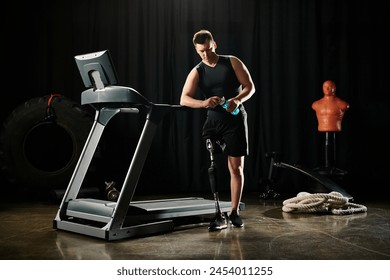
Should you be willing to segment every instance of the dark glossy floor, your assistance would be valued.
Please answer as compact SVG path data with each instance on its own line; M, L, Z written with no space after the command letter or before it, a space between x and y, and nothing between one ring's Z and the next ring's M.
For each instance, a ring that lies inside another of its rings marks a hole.
M107 241L84 235L52 229L53 220L58 209L59 202L36 198L24 199L2 199L0 207L0 259L7 260L106 260L110 259L123 260L235 260L390 260L390 204L385 202L363 201L353 201L367 207L367 212L340 215L336 214L285 212L282 209L284 199L261 199L257 193L243 193L244 211L240 212L246 225L242 228L229 228L218 232L209 232L207 228L209 217L182 222L171 232L150 236L140 237L116 241ZM226 195L221 194L221 199L226 199ZM202 196L209 199L209 193Z

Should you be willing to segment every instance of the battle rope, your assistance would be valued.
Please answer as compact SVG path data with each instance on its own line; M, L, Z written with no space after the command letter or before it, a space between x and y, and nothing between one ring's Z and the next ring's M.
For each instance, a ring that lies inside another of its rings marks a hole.
M285 212L290 212L311 213L315 212L330 213L338 215L342 215L358 213L367 212L367 208L366 206L349 202L349 199L345 197L341 194L334 191L328 194L324 193L319 193L311 194L306 192L302 192L298 193L297 197L291 198L284 201L282 209Z

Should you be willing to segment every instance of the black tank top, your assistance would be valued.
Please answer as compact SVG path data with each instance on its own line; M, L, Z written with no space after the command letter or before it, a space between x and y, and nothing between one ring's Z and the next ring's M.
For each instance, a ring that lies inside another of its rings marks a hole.
M212 96L217 96L221 97L224 96L227 101L230 98L235 97L239 92L241 84L239 82L236 76L233 68L231 64L229 56L220 55L217 63L215 67L211 67L202 62L201 62L196 66L199 76L199 87L202 91L206 99ZM221 106L217 106L214 110L220 111L223 110Z

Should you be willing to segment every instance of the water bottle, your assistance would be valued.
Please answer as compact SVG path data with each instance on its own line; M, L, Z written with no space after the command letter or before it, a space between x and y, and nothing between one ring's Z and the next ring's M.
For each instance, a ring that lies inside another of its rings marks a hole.
M224 98L226 97L222 97L219 103L222 107L226 110L229 104L229 102ZM231 112L232 115L236 115L239 114L240 110L238 106L234 111Z

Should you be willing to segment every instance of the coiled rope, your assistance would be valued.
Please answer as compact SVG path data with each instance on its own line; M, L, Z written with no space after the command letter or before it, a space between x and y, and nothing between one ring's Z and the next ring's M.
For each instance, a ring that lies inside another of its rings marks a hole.
M330 213L338 215L344 215L358 213L367 212L367 207L363 205L358 204L349 202L349 199L345 197L341 194L334 191L328 194L324 193L319 193L311 194L306 192L302 192L298 193L297 197L291 198L284 201L282 209L285 212L289 212L312 213L317 212L326 213Z

